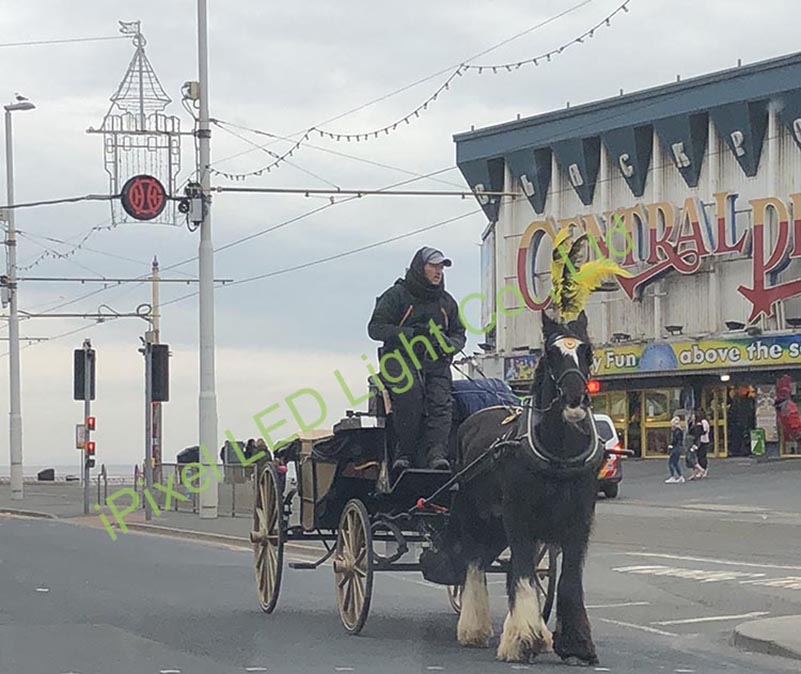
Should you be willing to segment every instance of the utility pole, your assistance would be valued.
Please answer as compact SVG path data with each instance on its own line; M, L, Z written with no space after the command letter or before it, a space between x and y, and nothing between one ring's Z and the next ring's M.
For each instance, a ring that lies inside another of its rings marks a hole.
M155 467L159 476L161 475L162 452L162 407L161 402L152 402L152 426L153 448L153 456ZM159 263L157 257L154 256L152 267L152 327L153 335L152 344L160 344L160 328ZM158 481L161 481L160 476Z
M32 102L22 99L16 103L5 106L6 175L7 181L7 203L9 207L6 217L8 233L6 238L8 275L7 284L9 292L9 358L10 394L9 444L11 471L11 500L23 500L23 475L20 354L17 280L13 161L12 112L30 110L36 108Z
M152 348L153 330L146 332L143 351L145 359L145 444L145 489L144 493L151 493L153 482L153 430L152 369ZM145 519L149 522L152 518L152 509L149 497L145 499Z
M92 374L91 370L92 364L90 363L92 347L90 339L85 339L83 344L84 356L84 437L85 448L82 453L84 459L83 476L84 514L88 515L90 512L90 471L91 465L89 447L90 438L88 425L91 414L91 392Z
M213 251L211 229L210 137L208 71L208 15L207 0L197 0L198 20L199 108L199 117L197 131L199 150L199 167L202 203L202 220L200 228L199 259L199 429L200 460L207 466L216 461L218 440L215 371L214 283ZM207 487L200 491L199 504L199 518L217 518L218 494L216 467L205 469L208 477Z

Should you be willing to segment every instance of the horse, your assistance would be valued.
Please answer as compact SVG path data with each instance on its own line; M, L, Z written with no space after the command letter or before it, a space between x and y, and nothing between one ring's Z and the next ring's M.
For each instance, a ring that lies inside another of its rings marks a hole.
M447 543L463 586L462 607L457 628L458 643L470 647L487 647L493 635L485 571L508 546L512 553L507 572L508 610L496 657L506 662L531 662L536 655L553 649L566 663L590 665L599 663L583 598L582 573L597 497L596 476L603 458L586 389L593 357L584 311L566 325L543 314L543 353L535 369L530 405L512 415L507 407L493 407L475 413L460 426L457 437L458 465L467 466L494 445L504 448L486 468L461 485L452 505ZM561 573L557 588L556 628L552 636L544 622L535 581L535 556L538 542L560 547L562 554Z

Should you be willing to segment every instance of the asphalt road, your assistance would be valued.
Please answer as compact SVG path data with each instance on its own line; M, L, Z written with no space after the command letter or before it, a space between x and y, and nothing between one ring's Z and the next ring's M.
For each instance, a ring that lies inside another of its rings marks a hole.
M493 650L465 650L455 643L455 622L443 589L426 583L416 574L378 574L370 617L361 637L345 636L338 620L331 569L287 571L277 612L268 617L257 606L250 553L223 547L136 534L112 542L102 530L66 522L0 517L0 671L4 674L163 674L220 674L263 671L275 674L310 672L460 672L481 674L522 670L565 672L557 657L549 655L529 666L496 663ZM801 518L792 511L798 499L799 463L761 466L722 465L707 483L663 486L660 466L629 465L619 501L601 501L586 573L587 601L601 663L594 671L693 674L798 672L798 662L739 651L730 644L733 626L744 620L801 613ZM504 613L503 580L490 577L496 632L501 628Z

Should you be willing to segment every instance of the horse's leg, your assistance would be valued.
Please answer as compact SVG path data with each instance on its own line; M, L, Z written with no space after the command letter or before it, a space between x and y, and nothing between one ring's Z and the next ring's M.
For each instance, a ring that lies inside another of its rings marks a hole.
M484 648L488 647L493 634L486 577L482 560L477 559L469 561L461 601L461 610L457 627L457 639L462 646Z
M589 534L588 528L577 535L570 536L562 545L562 566L557 593L557 624L554 636L554 650L564 661L578 661L582 664L597 664L598 660L591 634L591 629L584 602L582 575Z
M519 534L510 536L511 560L507 581L509 611L505 620L497 655L498 660L510 662L530 662L538 654L550 651L552 647L552 637L542 617L542 610L534 576L535 564L536 542Z

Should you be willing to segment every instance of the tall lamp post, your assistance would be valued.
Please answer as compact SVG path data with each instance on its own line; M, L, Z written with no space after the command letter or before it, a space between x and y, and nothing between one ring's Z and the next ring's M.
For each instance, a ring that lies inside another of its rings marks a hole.
M9 299L9 331L10 417L9 430L10 436L11 494L12 500L21 500L23 496L22 431L20 375L20 355L19 322L17 296L16 242L14 200L13 153L12 144L12 112L34 110L34 104L18 95L17 102L5 106L5 136L6 158L7 197L8 212L6 216L7 224L7 267Z

